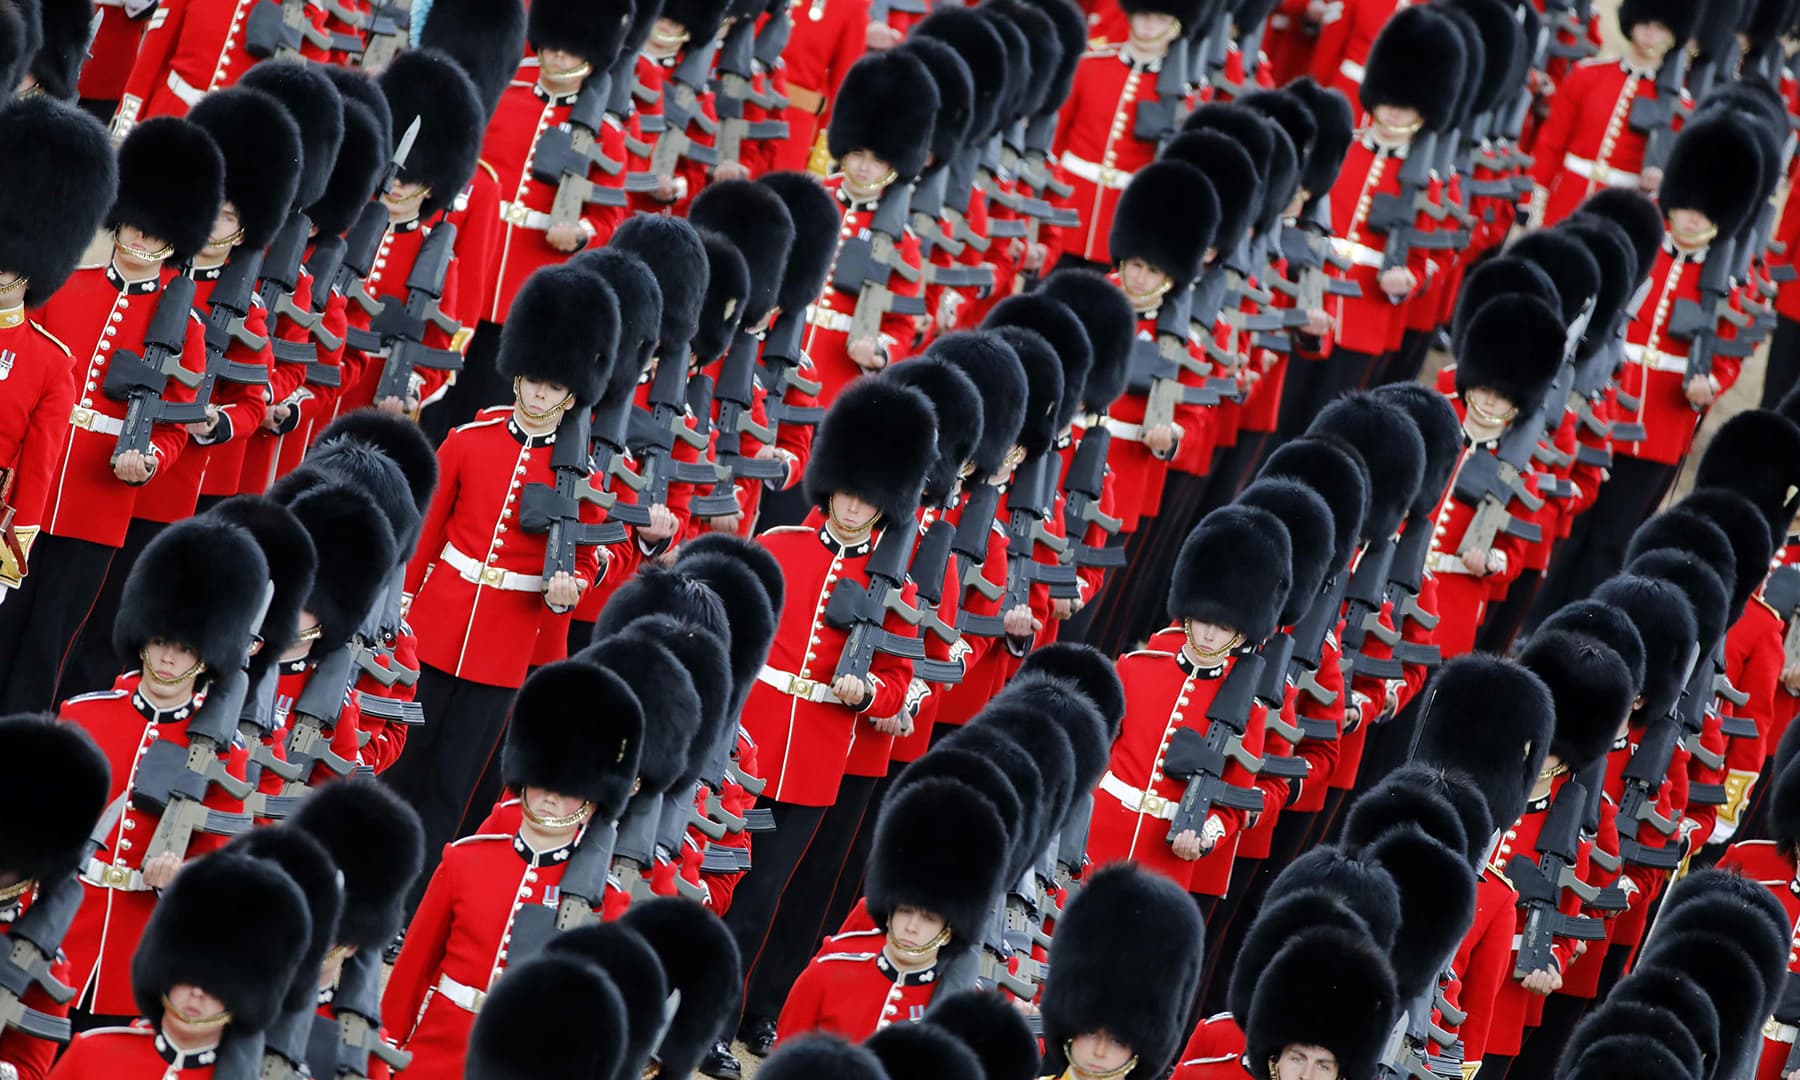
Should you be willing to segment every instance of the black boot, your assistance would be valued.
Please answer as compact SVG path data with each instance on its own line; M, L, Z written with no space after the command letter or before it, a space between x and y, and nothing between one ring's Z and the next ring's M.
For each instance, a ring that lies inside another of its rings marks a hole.
M737 1034L738 1039L750 1053L759 1058L766 1058L774 1048L777 1036L777 1025L774 1020L746 1018L745 1022L741 1025Z
M720 1080L742 1080L742 1066L731 1052L730 1043L722 1040L716 1043L701 1061L699 1071L702 1075Z

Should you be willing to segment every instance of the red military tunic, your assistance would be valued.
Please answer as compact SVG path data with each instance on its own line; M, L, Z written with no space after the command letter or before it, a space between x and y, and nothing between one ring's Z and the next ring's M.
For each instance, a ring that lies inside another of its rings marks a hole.
M50 1075L55 1080L86 1080L105 1076L111 1080L204 1080L213 1076L218 1048L184 1052L178 1050L147 1021L139 1019L128 1027L97 1028L77 1035Z
M1642 423L1648 438L1641 442L1614 441L1615 453L1671 466L1686 456L1705 411L1695 411L1685 394L1689 341L1669 335L1669 324L1679 300L1700 301L1699 285L1707 251L1679 254L1666 239L1649 276L1649 285L1627 328L1626 362L1619 380L1620 393L1639 402L1635 411L1621 407L1619 420ZM1721 394L1734 384L1741 369L1741 359L1717 355L1711 372Z
M78 401L68 416L68 441L54 472L41 524L48 533L114 547L121 545L141 489L118 480L110 465L127 405L103 393L107 363L115 349L141 350L144 333L156 313L162 286L178 272L166 265L159 278L126 284L111 265L80 268L40 311L46 329L69 346L73 356ZM150 452L158 465L148 484L154 485L177 458L188 439L184 427L158 423L151 438ZM196 373L205 367L204 331L197 319L189 319L181 364ZM193 390L170 378L162 396L170 402L193 402Z
M1734 833L1761 773L1765 759L1772 756L1777 742L1773 741L1774 713L1781 670L1785 662L1783 621L1758 591L1745 606L1743 613L1727 633L1725 645L1726 675L1734 687L1750 698L1743 706L1727 704L1733 716L1751 720L1757 728L1758 738L1731 738L1728 742L1725 783L1727 802L1718 809L1718 822L1712 842L1726 842Z
M405 593L414 597L409 619L419 632L419 661L456 677L493 686L518 688L527 673L541 620L551 613L544 601L543 573L546 537L518 528L518 504L527 483L554 484L550 463L556 434L529 436L509 416L477 419L454 430L439 449L439 482L423 523L418 546L405 575ZM597 548L580 549L574 574L590 586L601 574ZM599 508L583 503L583 521L599 521Z
M61 1047L57 1042L32 1036L20 1029L8 1026L0 1029L0 1066L10 1066L17 1074L15 1080L43 1080ZM67 1018L74 1001L59 1003L50 998L41 985L33 983L20 997L21 1004L52 1017ZM19 901L0 913L0 929L4 929L24 915L38 896L35 885ZM50 975L66 985L72 976L67 957L59 955L50 962Z
M85 729L106 757L111 770L110 801L127 795L126 807L106 843L82 871L83 901L62 943L71 965L72 984L98 1015L128 1015L137 1011L131 987L130 962L157 898L140 878L145 852L161 816L133 805L129 797L134 792L138 765L149 748L159 740L174 739L185 745L188 720L202 698L174 710L157 710L135 691L141 675L135 671L122 675L111 690L70 698L59 709L59 719ZM193 859L225 845L226 837L195 832L185 856ZM248 755L241 747L234 746L219 758L233 777L245 778ZM220 811L242 812L242 803L211 785L203 802Z
M1800 895L1793 852L1784 850L1771 840L1751 840L1732 844L1717 864L1720 869L1735 871L1767 887L1781 904L1791 927L1788 969L1790 980L1800 969ZM1761 1052L1754 1080L1781 1080L1785 1063L1793 1049L1796 1033L1795 1023L1800 1017L1775 1015L1764 1026ZM1778 1007L1781 995L1777 994L1771 1009Z
M423 243L434 229L415 218L405 222L391 223L383 235L369 273L363 281L362 289L370 299L404 306L407 296L407 283ZM385 359L345 348L344 383L337 398L337 410L340 415L373 404L384 369ZM461 257L451 258L439 303L440 309L456 318L463 308L462 297L465 286L473 285L479 274L464 278ZM472 332L466 325L452 335L428 320L422 343L431 348L463 351ZM413 378L422 406L437 398L449 384L448 372L415 368ZM353 300L345 306L349 325L367 331L373 315L359 301ZM457 247L461 249L463 236L459 231Z
M414 1055L411 1066L421 1078L461 1076L468 1037L481 1003L507 965L511 930L520 911L531 904L554 908L560 903L560 878L577 842L545 852L536 852L518 835L480 834L448 844L410 925L381 1002L386 1025L399 1034L398 1046Z
M240 491L260 494L277 478L298 463L295 447L303 449L305 406L314 393L307 381L308 365L299 362L271 361L267 398L271 406L286 405L292 412L280 434L263 427L254 433L245 451L239 479ZM319 350L311 332L286 316L277 316L271 322L271 336L312 346L317 360L329 363L338 362L333 354ZM314 282L309 272L301 268L291 299L296 308L308 311L311 307ZM340 325L334 328L341 333L344 328Z
M79 98L115 103L120 99L148 22L159 8L145 0L133 0L128 8L124 0L101 0L94 6L101 15L100 22L88 49L88 59L81 66L77 89Z
M868 0L789 0L788 8L792 24L790 38L780 57L789 105L784 114L790 130L787 139L777 144L769 166L772 170L806 170L817 135L827 121L831 105L847 71L865 52L869 10Z
M822 384L817 400L828 407L845 385L865 372L849 358L847 350L851 321L859 302L859 293L842 291L828 280L820 297L806 309L807 328L801 345L815 365L814 377ZM841 173L826 178L823 185L835 195L844 213L839 243L856 236L868 240L877 202L855 200L843 190ZM879 344L886 349L890 364L903 358L910 352L914 337L913 318L890 312L880 318ZM908 228L895 248L900 258L915 269L923 266L917 237ZM897 296L917 296L922 288L921 282L909 282L898 273L891 274L887 287Z
M815 509L805 525L773 529L757 537L783 567L787 598L767 661L745 704L741 723L756 745L767 785L762 795L769 800L805 806L828 806L835 800L855 735L866 717L893 716L900 708L912 677L911 662L877 651L867 676L874 692L861 709L852 709L830 695L830 685L849 632L829 625L823 615L839 580L867 586L867 561L882 533L879 529L861 544L844 545L834 538ZM907 635L911 629L890 611L883 624L890 633ZM909 585L902 594L910 602L914 592Z
M961 683L936 690L927 701L933 726L957 727L972 718L1003 685L1017 665L1002 637L963 633L952 655L961 659L964 673ZM946 595L946 607L951 604L950 596L955 595L955 608L970 615L990 618L1002 615L1003 590L1007 574L1007 537L1001 518L997 513L986 537L986 545L981 561L971 566ZM966 492L957 506L946 513L944 519L959 527L971 495ZM899 760L911 760L923 753L924 747L912 744L920 737L916 725L914 736L909 737ZM991 599L972 583L977 576L996 594ZM960 558L951 565L960 566Z
M255 61L245 49L245 24L253 8L263 0L160 0L149 21L128 74L114 127L120 132L143 120L162 115L185 116L194 103L207 92L233 85Z
M886 935L878 929L840 934L827 940L791 987L778 1021L778 1039L784 1040L815 1032L833 1034L857 1042L892 1024L922 1021L937 988L937 966L903 973L895 968L882 950Z
M1143 441L1149 386L1140 390L1128 388L1103 417L1091 417L1082 421L1086 427L1103 426L1112 434L1108 463L1114 479L1114 516L1120 518L1122 532L1135 532L1142 519L1156 516L1171 459L1153 453ZM1170 456L1185 453L1195 460L1211 457L1215 407L1182 403L1173 408L1173 426L1177 429L1178 441ZM1140 343L1156 341L1160 305L1137 313L1137 337ZM1184 386L1202 386L1206 377L1183 366L1177 380ZM1204 343L1189 338L1189 357L1204 363ZM1119 284L1116 271L1108 279Z
M1360 297L1332 295L1326 299L1326 309L1335 319L1338 346L1364 354L1377 356L1396 345L1404 325L1404 302L1396 303L1378 286L1387 234L1371 228L1368 220L1376 196L1400 194L1399 174L1411 147L1391 148L1380 146L1366 136L1353 142L1330 193L1331 223L1335 253L1353 263L1350 270L1330 272L1360 286ZM1427 278L1425 250L1414 248L1409 255L1408 265L1423 286Z
M14 511L14 522L27 555L55 478L56 469L72 430L68 421L76 399L70 351L38 323L25 318L22 308L0 313L0 467L11 471L14 483L7 501Z
M1179 1056L1171 1080L1242 1080L1246 1076L1255 1076L1245 1059L1246 1039L1243 1029L1231 1013L1225 1012L1203 1019L1195 1028Z
M1059 111L1058 127L1052 145L1072 194L1056 199L1057 205L1074 209L1080 218L1080 226L1066 231L1062 239L1063 250L1095 262L1110 264L1108 241L1112 219L1121 194L1135 172L1155 159L1158 145L1135 136L1139 102L1156 102L1161 60L1143 63L1124 46L1111 46L1085 55L1077 66L1071 93Z
M1360 90L1364 77L1364 65L1377 35L1395 11L1409 4L1407 0L1343 0L1334 16L1329 9L1320 27L1311 62L1311 75L1323 86L1341 91L1349 101L1359 122L1364 114L1360 102Z
M1550 101L1550 114L1532 144L1531 178L1542 193L1541 214L1534 214L1533 225L1552 226L1567 217L1588 195L1608 187L1638 188L1647 138L1629 125L1629 114L1635 101L1653 102L1657 98L1656 69L1633 69L1625 59L1595 59L1579 62L1560 83Z

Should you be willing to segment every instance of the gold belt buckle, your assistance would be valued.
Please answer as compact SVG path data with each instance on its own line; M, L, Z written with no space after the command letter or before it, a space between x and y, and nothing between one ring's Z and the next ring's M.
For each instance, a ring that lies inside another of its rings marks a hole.
M70 419L71 424L86 430L91 430L95 414L92 409L78 406L72 411Z
M131 880L131 871L127 868L116 866L107 866L103 874L103 881L106 886L112 888L123 888L129 885Z
M1609 185L1613 170L1608 166L1596 160L1592 169L1592 178L1595 182L1605 185Z
M520 227L526 226L530 210L522 201L515 201L508 204L505 215L506 220L512 225Z
M1140 800L1140 812L1147 815L1160 817L1168 804L1169 800L1152 792L1146 792Z
M1773 1041L1783 1041L1781 1037L1783 1024L1772 1016L1764 1023L1762 1033L1764 1037Z
M480 576L483 584L497 588L503 584L506 571L496 566L484 566L481 571Z
M786 689L786 693L797 698L811 698L819 684L816 680L809 679L798 676L791 676Z

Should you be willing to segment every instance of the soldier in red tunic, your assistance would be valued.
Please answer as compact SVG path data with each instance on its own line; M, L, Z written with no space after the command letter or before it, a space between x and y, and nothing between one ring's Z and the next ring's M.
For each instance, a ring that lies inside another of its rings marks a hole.
M24 312L27 306L40 307L69 278L87 242L107 211L115 179L112 155L103 134L81 114L43 98L23 100L0 112L0 139L17 148L0 199L0 328L0 358L0 467L10 479L10 491L0 495L0 504L12 507L13 520L0 538L0 597L17 587L28 570L28 560L55 477L56 468L70 434L64 418L77 401L69 349ZM69 208L65 215L56 219L42 211L52 197Z
M829 121L829 114L847 71L878 37L888 47L898 43L899 35L884 23L871 19L868 0L801 0L789 6L794 26L787 47L782 51L781 62L786 81L788 138L776 146L770 165L776 170L806 170L813 154L820 128Z
M419 630L419 700L430 722L409 738L409 752L389 771L388 780L422 815L429 853L451 839L500 735L508 704L526 676L541 622L553 612L572 609L605 569L597 548L579 548L573 570L545 575L545 536L521 529L521 496L528 484L556 485L551 466L559 424L566 410L592 408L612 367L619 329L616 301L601 278L574 267L549 267L537 274L515 304L519 316L498 357L499 370L513 379L515 403L508 415L483 418L455 430L438 451L440 479L405 578L412 624ZM584 520L598 521L598 508L583 503Z
M71 351L76 402L69 415L66 439L45 494L35 570L0 606L0 651L11 658L0 686L0 709L44 709L52 704L59 671L125 535L139 489L175 462L188 436L178 424L155 423L146 450L118 451L130 393L107 379L114 350L140 355L165 285L179 273L177 266L203 247L222 199L223 161L208 134L186 121L169 118L120 147L120 194L109 215L113 242L110 262L79 269L42 309L43 327ZM192 374L204 369L205 353L201 324L189 318L174 358ZM160 393L167 402L193 402L193 389L172 377Z
M1179 887L1134 867L1116 866L1097 872L1063 911L1050 951L1050 974L1041 998L1046 1068L1063 1080L1146 1080L1164 1075L1175 1060L1200 979L1202 924L1192 902ZM1153 970L1162 976L1147 983L1142 973Z
M1318 927L1298 934L1261 970L1244 1024L1247 1046L1240 1075L1256 1076L1265 1067L1270 1080L1313 1080L1327 1077L1354 1080L1372 1076L1401 1008L1394 974L1386 956L1366 936L1335 927ZM1209 1073L1185 1073L1197 1080ZM1215 1075L1232 1075L1228 1069Z
M196 863L173 882L144 930L143 943L131 963L129 1000L139 1020L129 1026L92 1029L79 1036L49 1075L70 1080L96 1076L198 1080L211 1077L221 1057L241 1063L242 1042L260 1046L262 1032L276 1019L285 993L301 964L312 928L305 895L275 862L234 853L218 853Z
M643 713L629 687L612 672L579 659L544 666L520 690L503 753L504 780L521 794L521 821L515 834L479 834L448 844L408 930L383 998L382 1013L423 1075L456 1075L461 1069L469 1032L496 980L508 967L516 920L527 906L557 907L565 864L598 814L616 812L634 784L643 736Z

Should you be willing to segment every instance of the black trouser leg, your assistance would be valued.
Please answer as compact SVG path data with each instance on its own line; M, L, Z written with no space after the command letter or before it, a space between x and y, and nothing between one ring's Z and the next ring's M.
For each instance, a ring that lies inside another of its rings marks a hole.
M1324 378L1325 369L1333 360L1307 360L1296 358L1290 360L1284 381L1275 437L1272 441L1277 445L1299 435L1311 421L1317 383Z
M878 778L845 776L834 804L825 810L809 847L795 868L769 927L762 954L747 973L744 1013L746 1021L778 1019L790 988L818 949L824 935L835 932L837 926L824 926L833 890L863 819Z
M1592 999L1573 997L1557 992L1546 999L1540 1023L1527 1031L1520 1051L1512 1063L1521 1077L1547 1077L1555 1075L1556 1067L1574 1029L1593 1003Z
M723 918L735 939L746 981L753 976L767 949L772 926L793 875L811 846L828 808L769 801L763 804L772 811L775 830L756 834L752 841L752 866L733 893L732 901ZM736 1030L736 1023L721 1028L726 1034ZM741 1024L742 1016L728 1018Z
M1800 322L1785 317L1779 317L1771 337L1760 407L1772 410L1800 380Z
M1348 789L1332 788L1327 791L1322 809L1316 816L1305 846L1309 848L1318 844L1333 841L1341 827L1342 811L1350 793Z
M1488 1054L1483 1057L1479 1075L1482 1080L1504 1080L1515 1058L1511 1055Z
M1264 863L1271 873L1277 874L1306 848L1308 836L1317 815L1313 812L1297 812L1290 809L1283 812L1276 824L1271 840L1270 852Z
M863 883L872 843L874 824L878 818L895 774L891 773L877 781L870 796L856 835L844 860L824 918L823 927L825 934L835 933L841 927L863 892Z
M462 368L441 399L420 413L420 426L435 443L441 443L451 429L471 421L481 409L511 400L509 380L498 372L497 360L502 325L482 320L477 325L466 352Z
M423 663L415 694L427 722L409 732L404 753L381 777L418 812L424 828L426 861L408 902L415 907L440 857L443 846L455 839L472 794L500 741L517 688L492 686L461 679Z
M146 545L167 526L163 523L132 518L123 544L115 553L107 569L105 578L81 630L72 643L64 662L55 694L58 702L80 694L104 690L111 686L123 663L112 647L112 628L118 613L124 583Z
M1369 381L1372 386L1414 381L1419 377L1429 352L1435 330L1406 330L1403 335L1400 347L1383 358L1378 369L1372 373Z
M62 664L105 580L115 548L84 541L40 533L29 554L29 571L20 587L9 592L0 603L0 713L49 711L56 706L55 692Z
M1267 890L1267 881L1275 876L1263 859L1250 860L1239 858L1232 868L1232 886L1215 908L1212 919L1207 923L1201 998L1201 1016L1209 1016L1225 1010L1226 988L1247 927Z
M1521 630L1533 600L1543 583L1543 571L1527 568L1509 587L1504 599L1499 604L1490 604L1486 609L1475 639L1475 649L1504 656L1508 652Z

